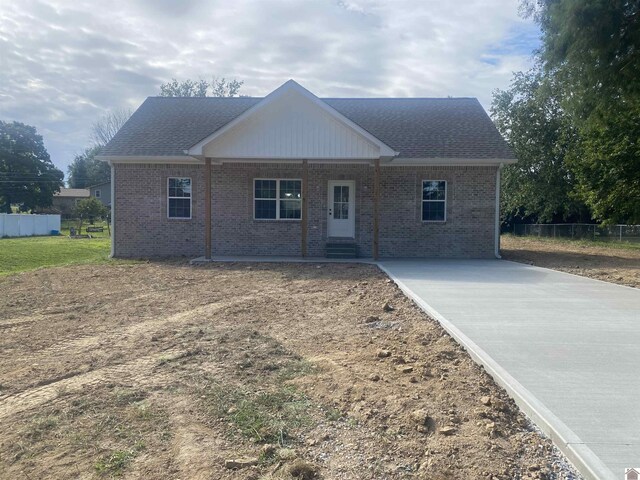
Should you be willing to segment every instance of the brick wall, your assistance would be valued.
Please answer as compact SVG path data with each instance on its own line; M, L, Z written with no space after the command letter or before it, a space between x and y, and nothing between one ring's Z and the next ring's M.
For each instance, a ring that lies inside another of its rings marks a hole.
M204 245L204 165L136 164L115 164L115 256L141 258L163 256L185 256L194 257L203 255ZM167 178L172 176L192 178L192 220L167 219Z
M381 167L381 196L380 221L380 257L432 257L455 258L490 258L494 256L495 207L495 183L497 167L482 167L451 166L447 167ZM421 188L423 180L447 180L446 222L440 223L422 222Z
M494 252L495 183L496 167L381 167L380 257L416 257L491 258ZM199 256L204 253L203 180L204 166L148 165L116 165L116 257L143 257L176 255ZM253 220L253 178L302 178L302 166L289 164L227 163L212 167L212 233L213 255L275 255L300 256L301 221ZM356 229L355 237L360 257L372 256L373 188L373 168L369 165L309 164L309 193L308 256L324 256L327 237L328 180L356 180ZM168 176L191 176L193 184L192 220L168 220L166 214L166 185ZM422 180L447 180L447 221L443 223L423 223L421 219L421 194Z
M297 256L301 255L301 236L300 220L253 220L253 201L253 179L258 178L279 178L302 179L301 165L271 164L228 164L214 165L212 169L212 241L213 255L260 255Z

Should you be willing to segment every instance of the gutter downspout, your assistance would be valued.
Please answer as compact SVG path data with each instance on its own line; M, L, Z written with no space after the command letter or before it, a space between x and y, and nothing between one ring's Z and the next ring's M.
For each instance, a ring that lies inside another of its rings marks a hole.
M500 251L500 203L501 171L503 167L502 162L498 167L496 174L496 185L495 189L496 193L495 202L495 223L494 252L496 258L501 260Z
M114 258L116 253L115 250L115 194L115 165L110 160L109 162L111 173L111 183L110 187L111 201L111 245L110 258Z

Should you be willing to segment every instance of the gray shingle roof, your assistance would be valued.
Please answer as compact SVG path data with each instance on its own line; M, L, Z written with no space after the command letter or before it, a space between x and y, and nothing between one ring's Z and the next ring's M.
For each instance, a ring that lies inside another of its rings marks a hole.
M328 98L323 101L398 152L400 158L446 158L513 159L513 154L476 98ZM148 97L100 154L106 156L181 156L184 151L208 136L263 99L254 97L212 98Z
M76 198L85 197L89 197L90 193L89 189L62 188L61 187L59 192L54 193L54 196L59 197L71 197Z

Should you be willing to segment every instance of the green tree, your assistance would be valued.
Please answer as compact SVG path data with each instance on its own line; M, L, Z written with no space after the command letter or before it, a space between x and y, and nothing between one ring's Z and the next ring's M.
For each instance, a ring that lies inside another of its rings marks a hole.
M101 146L88 147L84 152L75 156L73 161L68 167L68 183L70 188L83 188L105 182L110 180L110 166L106 162L96 159L96 155L98 155L101 149Z
M224 78L218 78L214 77L211 82L202 79L195 81L191 80L187 80L180 82L175 79L161 85L160 90L160 95L164 97L205 97L209 96L218 97L232 97L237 96L244 82L235 79L228 81Z
M82 228L83 222L87 220L93 223L94 220L98 218L106 218L109 212L108 208L102 204L99 200L94 197L91 197L86 199L79 201L74 208L73 213L75 217L79 219L79 228L78 233L82 233Z
M75 207L73 213L78 218L89 219L102 218L107 216L109 212L106 206L102 204L99 200L94 197L89 197L78 202Z
M576 190L580 196L592 209L595 217L606 222L640 223L640 167L638 158L640 94L640 3L622 0L525 0L523 4L527 14L533 16L541 26L543 43L539 56L548 75L554 78L562 95L562 106L577 130L580 140L569 156L571 169L576 179Z
M509 88L505 90L496 90L493 95L491 114L498 129L510 145L518 159L518 163L504 167L502 175L502 189L501 208L504 222L510 223L515 220L529 220L543 222L587 219L589 215L583 203L575 199L573 192L575 180L567 163L567 156L576 145L577 135L569 119L561 107L554 81L537 68L528 71L516 73Z
M8 122L0 121L0 212L11 213L11 204L20 204L22 210L46 207L52 204L53 194L58 191L62 185L63 173L54 166L44 145L42 137L38 135L35 127L16 122Z
M576 191L592 209L595 217L608 223L623 223L636 224L640 223L640 102L635 102L621 108L614 104L598 109L607 112L600 115L594 116L580 128L581 141L578 147L569 157L569 164L576 177Z

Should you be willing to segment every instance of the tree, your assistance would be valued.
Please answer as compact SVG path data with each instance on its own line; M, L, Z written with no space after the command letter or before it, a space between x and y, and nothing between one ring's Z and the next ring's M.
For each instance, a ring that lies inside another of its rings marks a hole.
M131 109L116 109L103 116L95 122L92 126L91 136L92 140L96 146L104 146L109 142L132 115Z
M68 183L70 188L83 188L105 182L110 181L110 166L106 162L96 159L96 155L98 155L101 149L101 146L88 147L84 152L75 156L73 161L68 167Z
M174 78L169 82L162 84L160 88L160 95L164 97L205 97L209 96L218 97L232 97L237 96L244 82L235 79L228 81L224 78L221 79L214 77L211 82L202 79L195 81L191 80L187 80L180 82Z
M569 159L570 166L576 177L576 191L592 209L595 217L609 223L623 223L636 224L640 223L640 102L620 108L614 104L602 108L606 111L600 116L592 118L581 128L582 139L579 146Z
M16 122L8 122L0 121L0 212L11 213L11 204L21 204L21 210L34 209L40 207L46 207L52 204L53 194L58 191L62 185L63 173L54 166L44 145L42 137L38 135L35 127Z
M94 197L89 197L78 202L74 209L74 214L77 218L92 219L106 217L109 211L106 206L102 204L99 200Z
M640 92L640 3L621 0L524 0L525 13L534 17L541 27L543 44L539 56L548 75L554 78L562 95L562 106L578 131L579 141L569 156L571 169L576 178L576 190L582 199L591 207L596 218L608 222L640 222L640 165L638 159Z
M503 221L510 223L515 219L543 222L589 219L589 214L584 204L576 199L574 193L574 177L567 163L567 156L575 146L577 139L576 132L569 119L561 107L554 81L537 67L527 72L516 73L509 89L494 91L491 114L498 129L510 145L518 159L518 163L504 167L502 178L502 209Z
M97 218L105 218L108 214L108 209L99 200L94 197L92 197L79 201L76 205L73 211L74 216L79 219L79 228L78 233L82 233L82 225L85 220L92 222Z
M540 54L546 69L554 74L573 94L566 97L565 102L572 105L572 113L587 118L597 105L605 105L612 99L619 99L640 94L640 59L639 55L640 41L640 3L626 0L522 0L525 14L534 18L541 27L543 44Z

